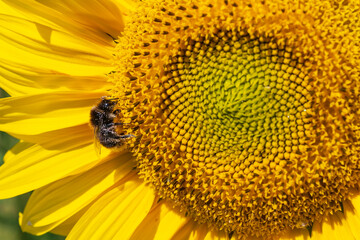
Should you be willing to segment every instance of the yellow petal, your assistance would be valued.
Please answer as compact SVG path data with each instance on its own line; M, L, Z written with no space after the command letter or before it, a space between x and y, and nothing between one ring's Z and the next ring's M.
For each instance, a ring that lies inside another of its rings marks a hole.
M36 145L32 146L14 156L11 160L5 162L0 168L0 198L8 198L25 193L43 186L69 175L79 172L79 169L86 170L95 165L99 160L98 156L95 154L93 144L89 141L88 137L76 136L72 146L71 142L64 142L60 139L55 139L44 146Z
M128 239L137 226L148 213L150 211L155 196L153 190L140 181L138 180L131 180L113 189L100 198L83 216L71 231L67 239L69 240L74 239L78 240L85 239Z
M35 22L16 17L0 14L0 49L2 53L0 60L3 62L10 61L16 63L22 64L26 63L33 67L53 69L58 72L62 72L74 75L80 75L86 73L92 75L100 71L105 73L109 71L111 66L111 55L113 46L107 48L91 42L79 39L74 36Z
M290 229L285 232L286 233L281 234L279 240L303 240L310 237L309 235L309 231L305 228L298 228L296 229Z
M182 240L180 239L197 240L225 240L229 239L228 235L223 231L217 231L213 229L211 230L205 225L207 224L202 224L194 223L194 221L189 221L186 225L185 227L178 231L176 235L171 239L173 240L177 240L175 239ZM183 234L189 232L187 231L191 230L189 236ZM234 239L238 239L235 236Z
M354 239L360 239L360 228L359 230L360 222L360 195L357 195L350 200L344 201L343 205L344 207L344 218L346 218L342 221L346 221L347 225L348 225L352 235Z
M117 5L119 9L121 9L123 14L126 15L127 15L132 12L130 11L135 11L139 2L135 0L113 0L113 2ZM122 9L126 9L126 11L124 10ZM126 20L125 23L126 25Z
M337 213L332 216L327 217L324 221L320 222L315 222L313 227L312 230L312 236L314 239L325 240L348 239L353 239L351 236L351 232L349 228L341 221L341 218L338 213Z
M172 238L190 219L185 217L175 209L174 209L163 201L157 204L151 211L148 215L141 223L137 228L133 235L131 236L130 240L144 239L148 239L167 240Z
M65 144L73 145L78 143L76 143L72 142L74 138L74 135L77 134L81 135L85 139L86 136L86 142L90 142L94 140L94 138L93 129L89 126L88 122L84 124L75 126L67 128L58 129L53 131L50 131L35 135L23 135L17 134L17 137L23 139L27 142L31 141L31 143L36 143L41 144L39 145L48 144L50 140L50 142L54 141L54 139L61 139L64 143ZM6 154L6 159L8 158ZM18 152L20 151L15 151ZM11 153L6 153L9 154Z
M29 95L25 96L0 99L0 129L13 135L19 138L25 139L23 135L34 135L69 127L83 124L89 122L89 116L91 107L97 103L100 96L104 94L103 92L74 92L64 92L48 93L36 95Z
M95 42L104 46L113 44L111 37L108 35L118 36L124 27L122 12L127 13L129 10L125 8L130 4L122 4L120 10L118 5L111 1L98 0L80 1L65 0L61 1L38 1L36 2L28 0L5 0L4 2L20 11L19 15L25 15L30 19L34 19L40 23L60 29L65 29L73 35Z
M28 52L29 51L35 54L71 62L93 65L106 65L111 55L111 48L106 48L90 42L82 41L69 34L35 22L18 17L0 14L0 26L1 38L3 43L8 43L12 46L15 46ZM10 58L15 56L6 56ZM4 46L0 47L5 50Z
M312 238L321 240L352 239L360 239L360 233L359 228L360 220L359 216L360 210L360 199L359 195L349 200L343 202L344 209L344 213L339 211L334 214L329 216L322 223L318 222L314 223L312 234Z
M8 162L14 159L16 155L25 150L34 145L34 143L25 142L21 140L16 144L9 150L6 153L3 160L5 161L3 162Z
M209 229L205 224L198 224L193 221L188 221L184 226L177 231L171 239L174 240L181 240L185 239L190 240L201 240L205 239L206 236L210 230Z
M24 213L23 220L23 230L32 233L38 234L38 229L47 232L51 230L69 218L81 209L88 205L106 190L129 174L134 166L134 161L131 161L132 157L130 153L126 153L121 155L94 168L82 174L68 177L52 183L34 191L27 203ZM31 223L31 227L25 223ZM48 228L44 228L46 225Z
M219 232L217 231L208 231L206 236L205 236L204 240L225 240L229 239L227 235L226 235L224 231ZM252 239L247 239L250 240Z
M93 204L89 204L89 205L82 209L72 216L50 231L51 232L58 235L67 236L78 221L85 213L89 208Z
M78 91L92 91L90 90L99 91L109 89L111 88L104 73L104 69L100 68L99 75L89 76L84 75L80 76L71 75L43 68L30 67L23 64L19 64L13 63L7 60L6 62L0 62L0 78L2 83L1 87L12 96L19 96L27 94L39 94L48 92L69 90Z
M84 124L82 125L52 131L43 133L38 135L29 136L23 135L22 138L34 142L32 143L21 141L14 146L11 150L6 153L4 160L6 162L17 160L17 154L32 146L36 143L46 149L56 149L60 152L64 151L64 153L68 149L73 148L80 147L87 144L93 144L93 154L98 156L99 161L106 161L108 155L116 155L122 152L126 152L127 150L126 146L121 147L116 149L117 150L104 148L97 149L95 145L95 141L93 131L89 126L89 124ZM83 172L89 169L90 165L85 165L72 172L73 175Z
M188 221L187 223L177 230L177 231L172 238L172 240L179 240L186 239L190 239L190 235L192 235L192 239L203 239L198 237L196 233L198 232L193 232L194 229L199 227L197 224L192 221Z

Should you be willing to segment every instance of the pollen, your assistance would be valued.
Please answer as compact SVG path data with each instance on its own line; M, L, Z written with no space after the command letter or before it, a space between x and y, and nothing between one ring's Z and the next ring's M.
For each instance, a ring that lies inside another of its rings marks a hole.
M119 98L117 121L127 123L120 126L122 132L136 136L129 141L130 149L136 157L138 174L156 189L159 196L181 209L185 215L218 230L236 234L241 237L254 236L266 238L294 228L308 228L328 215L341 210L342 203L359 189L359 142L360 132L359 111L360 107L359 8L355 1L316 1L288 0L259 1L255 0L231 1L214 1L206 0L201 3L183 0L159 1L147 0L133 16L116 46L114 57L115 70L111 79L115 86L112 90L113 97Z

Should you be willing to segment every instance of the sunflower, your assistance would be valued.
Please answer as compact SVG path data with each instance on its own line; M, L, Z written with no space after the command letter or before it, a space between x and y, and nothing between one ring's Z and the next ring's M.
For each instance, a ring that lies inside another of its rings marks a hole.
M307 239L360 239L359 224L360 198L359 194L360 172L360 77L360 8L356 0L230 0L212 1L170 0L122 1L118 0L60 1L2 0L0 7L1 86L13 97L0 100L0 129L22 140L5 156L5 162L0 168L0 198L7 198L33 191L19 220L22 230L37 235L51 232L75 239ZM107 124L93 120L98 109Z

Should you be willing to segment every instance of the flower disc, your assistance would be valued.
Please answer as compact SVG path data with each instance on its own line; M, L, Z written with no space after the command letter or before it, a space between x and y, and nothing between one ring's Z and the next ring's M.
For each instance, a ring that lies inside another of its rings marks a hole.
M206 1L200 5L182 0L176 1L147 1L133 17L133 23L128 25L119 41L115 56L116 70L113 75L113 81L116 85L112 95L120 99L118 120L125 123L119 131L137 136L130 141L131 148L137 158L139 174L156 189L161 198L170 200L187 214L198 221L230 233L235 232L242 236L255 235L264 237L281 232L286 229L308 227L325 216L341 209L341 202L349 197L352 189L358 186L359 178L359 117L359 60L349 47L339 46L338 41L354 42L357 36L347 26L358 27L359 23L349 20L354 4L335 5L330 1L248 1Z

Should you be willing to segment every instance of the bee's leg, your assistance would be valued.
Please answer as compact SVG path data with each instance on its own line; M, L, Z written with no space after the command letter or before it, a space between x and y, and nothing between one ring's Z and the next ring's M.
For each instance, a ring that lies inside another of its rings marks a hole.
M120 113L120 109L117 109L112 112L115 114L116 114Z
M124 124L122 123L116 123L113 122L109 123L105 125L107 129L108 128L112 128L115 129L114 126L121 126Z
M135 137L135 136L131 134L126 134L128 135L121 135L120 138L124 138L124 139L128 138Z

